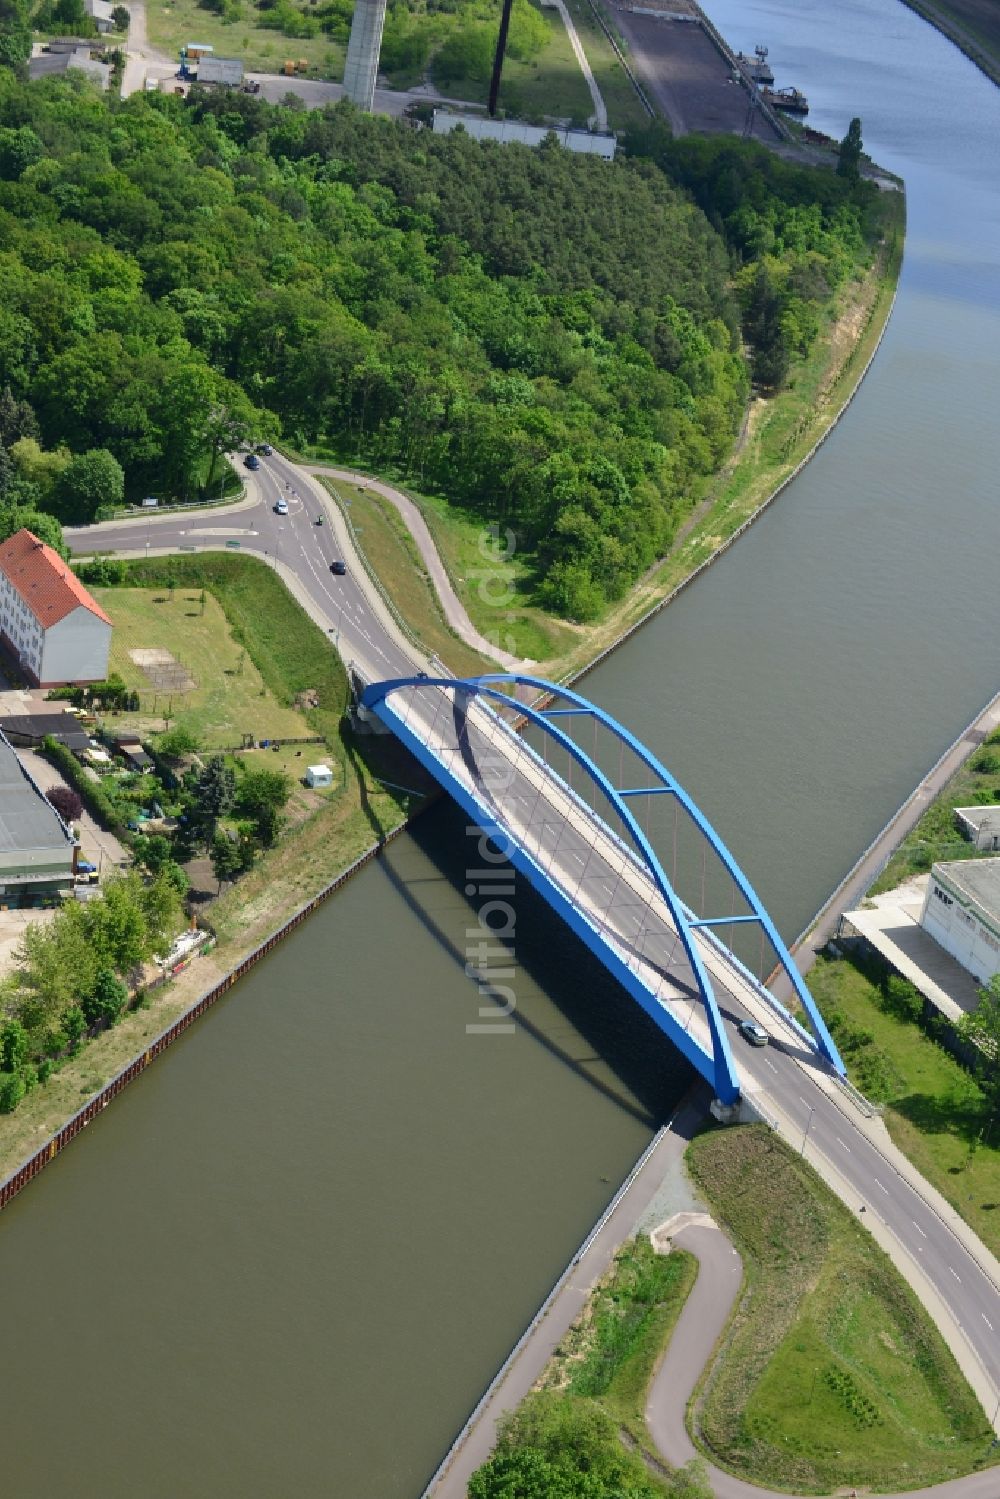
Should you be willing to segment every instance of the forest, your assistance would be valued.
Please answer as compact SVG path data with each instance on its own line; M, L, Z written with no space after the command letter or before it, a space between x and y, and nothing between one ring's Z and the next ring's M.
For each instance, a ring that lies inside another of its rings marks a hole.
M838 283L868 258L876 231L868 187L823 173L800 172L793 186L758 165L741 195L742 146L726 159L685 154L655 131L615 164L568 154L553 139L536 150L474 142L460 132L443 138L339 105L317 113L270 106L251 96L193 91L189 101L158 94L111 101L68 79L27 84L0 67L0 498L2 530L34 511L63 523L87 521L126 497L206 494L220 475L220 455L242 442L281 436L296 450L321 450L440 493L467 512L517 528L521 553L534 558L537 602L573 620L593 619L660 555L733 443L752 381L744 340L759 343L757 383L779 385L785 372L766 357L776 337L792 358L813 338Z

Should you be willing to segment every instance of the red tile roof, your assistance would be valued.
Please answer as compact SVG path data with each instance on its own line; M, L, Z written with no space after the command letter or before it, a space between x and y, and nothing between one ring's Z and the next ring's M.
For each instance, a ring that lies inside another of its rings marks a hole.
M22 529L0 544L0 570L8 578L43 628L48 628L82 606L109 624L113 623L75 576L65 561L51 548L26 529Z

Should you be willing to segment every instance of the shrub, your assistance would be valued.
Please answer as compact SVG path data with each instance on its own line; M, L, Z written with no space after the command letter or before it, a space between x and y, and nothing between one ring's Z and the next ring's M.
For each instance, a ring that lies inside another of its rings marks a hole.
M79 763L69 750L57 741L48 736L42 742L41 752L46 760L58 769L68 783L79 795L84 805L99 823L123 841L130 842L131 835L108 796L99 783L93 781L85 775Z
M126 986L110 968L102 968L97 975L93 992L83 999L81 1007L88 1025L97 1025L102 1023L110 1027L118 1022L128 1002L128 991Z
M70 824L80 819L83 807L82 800L78 792L69 787L57 786L46 793L46 798L65 823Z
M0 1074L0 1113L8 1114L13 1112L24 1096L27 1090L23 1074L19 1072Z

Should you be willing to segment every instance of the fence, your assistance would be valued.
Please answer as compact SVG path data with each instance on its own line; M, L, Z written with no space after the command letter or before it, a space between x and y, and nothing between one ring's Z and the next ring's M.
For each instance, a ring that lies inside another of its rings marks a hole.
M402 823L377 844L373 844L315 896L298 909L278 930L257 947L222 979L204 994L170 1026L151 1041L145 1050L134 1058L26 1161L0 1185L0 1211L106 1108L108 1104L239 980L357 872L379 854L382 848L402 832L407 824Z

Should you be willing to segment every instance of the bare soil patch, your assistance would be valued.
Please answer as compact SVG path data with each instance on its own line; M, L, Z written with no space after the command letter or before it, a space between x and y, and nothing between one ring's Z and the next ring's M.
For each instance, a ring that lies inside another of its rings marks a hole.
M130 658L143 672L156 690L181 693L194 690L197 685L188 668L178 661L168 649L161 647L130 649L128 653Z

